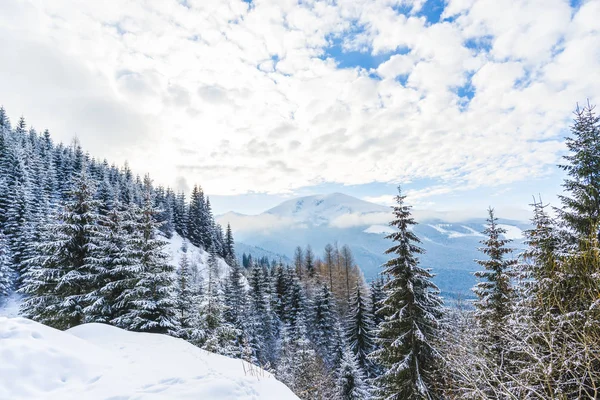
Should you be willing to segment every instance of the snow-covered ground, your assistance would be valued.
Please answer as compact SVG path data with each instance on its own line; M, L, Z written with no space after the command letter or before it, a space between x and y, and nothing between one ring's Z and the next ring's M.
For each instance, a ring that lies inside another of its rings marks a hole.
M14 400L25 399L63 400L74 399L110 399L114 400L135 399L261 399L285 400L297 398L289 389L268 373L245 362L206 352L182 340L163 335L129 332L104 324L85 324L63 332L23 318L12 318L0 317L0 399Z
M208 277L208 263L209 253L193 245L186 241L188 261L192 264L196 264L199 273L201 277L206 278ZM176 233L174 233L171 239L160 238L168 242L168 244L165 250L171 255L171 264L177 267L183 252L184 239ZM220 279L224 279L230 271L229 265L222 258L217 258L219 267L218 270Z

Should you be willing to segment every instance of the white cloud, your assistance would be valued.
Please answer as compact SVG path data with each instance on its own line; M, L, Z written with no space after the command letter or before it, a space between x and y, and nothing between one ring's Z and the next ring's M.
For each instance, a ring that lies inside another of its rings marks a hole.
M223 226L230 224L235 231L234 233L242 238L247 234L255 232L260 232L264 233L293 227L296 228L301 228L305 226L291 218L278 216L270 214L250 215L246 215L230 212L216 217L218 223L219 223Z
M3 54L0 70L1 101L13 117L23 114L38 127L49 127L57 138L66 141L76 134L92 154L121 163L127 158L135 171L151 173L159 183L198 182L211 194L232 194L249 192L288 193L301 187L326 182L361 184L375 181L396 182L426 178L440 180L451 188L491 186L547 176L563 150L561 138L575 104L600 93L600 30L600 0L587 1L574 13L566 0L503 2L488 0L450 0L443 15L456 17L452 20L430 25L423 17L398 15L388 0L351 0L306 2L266 0L254 1L252 6L239 0L188 1L189 8L176 1L78 2L71 0L44 2L29 0L0 4L0 42ZM345 49L363 49L379 56L402 48L403 55L393 55L373 70L339 68L333 58L322 59L332 38L341 39ZM468 105L455 94L459 86L474 90L474 97ZM468 47L469 42L489 43L489 49ZM395 79L399 74L407 77L405 87ZM432 188L437 194L447 189Z
M389 213L380 212L368 213L352 213L340 215L329 222L329 226L337 228L348 228L357 226L380 225L388 224L392 218L391 210Z

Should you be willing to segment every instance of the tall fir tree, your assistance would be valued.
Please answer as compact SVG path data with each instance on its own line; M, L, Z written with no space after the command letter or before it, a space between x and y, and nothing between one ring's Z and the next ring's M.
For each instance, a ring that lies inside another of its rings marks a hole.
M0 305L3 304L6 297L10 295L13 290L14 275L8 242L0 229Z
M558 196L564 206L557 210L561 218L573 234L573 241L580 240L586 240L592 235L598 236L598 226L600 226L600 116L596 115L595 108L588 103L586 107L576 109L574 123L571 128L571 135L565 139L570 153L564 156L565 163L560 166L568 175L563 184L564 190L570 194Z
M117 323L134 331L175 334L178 328L172 292L174 267L169 263L170 256L165 252L167 242L157 237L159 225L155 220L158 211L154 206L150 178L146 175L145 180L143 208L136 208L136 218L132 239L132 247L136 260L136 280L133 286L127 289L130 308L127 312L118 318Z
M30 297L21 305L23 315L58 329L67 329L85 322L85 309L89 304L89 294L93 291L96 277L94 265L98 262L95 250L95 241L98 234L98 201L93 199L95 189L84 169L73 182L73 187L69 195L70 199L58 216L58 221L44 228L45 235L37 250L39 255L29 260L30 268L25 275L25 284L21 291Z
M367 380L363 371L360 367L355 354L348 348L346 348L341 359L339 368L337 374L337 383L338 395L341 400L366 400L370 398L370 394L368 388Z
M340 329L339 322L333 297L331 292L325 283L318 287L312 302L310 326L311 338L319 354L329 369L334 369L342 345L340 341L341 334Z
M87 322L96 322L111 323L127 311L126 290L136 282L137 264L131 238L134 221L131 212L131 208L120 203L117 197L110 204L112 209L105 211L106 215L100 216L98 231L93 241L97 255L92 264L92 271L94 275L94 289L87 298L89 304L85 310Z
M506 364L505 359L508 361L504 339L509 318L513 311L515 296L512 280L515 276L516 259L506 257L514 250L506 246L513 241L505 237L506 230L499 225L493 209L489 208L488 213L487 226L483 233L487 237L480 242L483 246L479 250L489 258L475 261L485 269L476 272L475 276L481 280L473 289L478 298L475 303L476 311L476 318L481 328L484 346L489 347L492 365L500 366Z
M274 315L271 306L270 290L268 282L262 268L257 264L253 264L249 271L248 282L249 286L248 297L249 308L248 323L250 342L257 360L262 365L268 365L273 363L275 350L274 321Z
M346 323L346 335L349 346L356 358L358 365L365 374L373 375L374 369L371 360L367 357L375 349L373 335L375 329L369 303L368 304L366 295L359 282L357 282L352 296Z
M375 361L385 370L375 381L377 395L381 398L390 399L425 399L434 397L434 389L440 379L438 371L442 361L433 348L433 344L438 332L442 301L438 296L439 291L431 281L433 275L427 270L420 267L417 256L424 252L417 244L421 242L411 229L416 223L411 215L410 207L404 204L404 197L399 189L399 193L396 197L396 204L393 208L394 219L389 225L396 229L386 237L395 243L386 253L395 256L384 265L384 274L390 278L384 286L386 296L382 303L381 309L385 319L378 327L376 342L382 347L371 354Z

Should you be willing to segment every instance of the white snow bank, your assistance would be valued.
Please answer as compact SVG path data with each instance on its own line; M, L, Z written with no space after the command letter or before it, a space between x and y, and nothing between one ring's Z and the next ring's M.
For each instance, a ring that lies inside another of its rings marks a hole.
M0 317L0 399L62 399L249 399L297 399L290 390L271 375L253 365L204 351L182 340L163 335L128 332L111 326L100 324L86 324L63 332L23 318L10 318Z
M201 277L205 279L208 277L208 265L209 253L197 247L186 241L187 251L187 257L190 263L195 263L198 268L198 271ZM168 242L165 250L171 257L171 265L178 267L183 252L182 248L183 248L184 239L176 233L174 231L172 238L168 239L162 237L160 238ZM221 258L217 257L219 279L222 280L229 274L230 266Z

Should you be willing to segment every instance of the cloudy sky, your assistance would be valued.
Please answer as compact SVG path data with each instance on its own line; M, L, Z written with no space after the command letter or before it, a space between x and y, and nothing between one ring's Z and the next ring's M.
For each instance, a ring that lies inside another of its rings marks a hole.
M216 211L259 212L291 196L338 191L386 204L399 182L409 192L412 203L421 208L483 210L489 203L510 210L525 208L534 193L553 201L562 177L555 167L564 151L563 141L577 103L600 100L600 0L582 1L544 0L324 0L160 0L132 1L10 0L0 2L0 100L14 121L22 114L36 129L48 128L57 140L69 142L75 135L93 156L120 163L126 160L137 173L150 172L156 182L184 189L199 182L212 197Z

